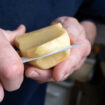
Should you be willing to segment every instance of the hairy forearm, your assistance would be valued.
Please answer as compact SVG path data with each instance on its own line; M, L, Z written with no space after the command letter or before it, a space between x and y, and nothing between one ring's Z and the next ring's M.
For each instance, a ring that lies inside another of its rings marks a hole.
M93 44L96 36L96 26L93 22L89 21L82 21L81 24L84 28L86 33L86 37L91 43L92 44Z

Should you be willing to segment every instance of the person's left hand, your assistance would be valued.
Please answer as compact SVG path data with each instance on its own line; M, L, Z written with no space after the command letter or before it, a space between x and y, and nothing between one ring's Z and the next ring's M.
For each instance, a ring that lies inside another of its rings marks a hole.
M50 81L62 81L66 79L70 74L81 67L81 66L84 62L86 58L89 54L91 50L91 46L90 42L86 39L86 35L85 31L83 27L75 18L69 17L61 17L57 19L52 23L54 24L60 22L67 31L70 37L71 41L71 45L74 44L82 43L80 44L82 45L76 48L72 49L71 50L71 55L64 61L57 65L51 70L41 70L33 66L28 66L28 67L25 73L26 76L35 80L39 82L40 83L42 83Z

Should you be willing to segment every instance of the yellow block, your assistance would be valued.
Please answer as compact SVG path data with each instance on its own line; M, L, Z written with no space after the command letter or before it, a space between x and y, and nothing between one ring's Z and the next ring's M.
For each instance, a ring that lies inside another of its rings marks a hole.
M70 39L66 31L59 22L58 24L53 25L43 28L42 29L27 33L23 35L16 38L15 43L18 48L20 51L22 56L29 58L32 58L41 56L52 52L70 45ZM66 50L68 51L59 52L61 53L56 54L43 58L29 62L31 64L41 69L48 69L56 65L66 59L70 54L70 50Z

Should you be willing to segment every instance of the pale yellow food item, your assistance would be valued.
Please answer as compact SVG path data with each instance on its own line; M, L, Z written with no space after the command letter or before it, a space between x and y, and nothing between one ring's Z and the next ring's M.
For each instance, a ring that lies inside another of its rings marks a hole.
M29 58L32 58L41 56L57 50L63 48L67 46L70 46L70 39L66 31L59 22L58 24L57 24L43 28L39 30L27 33L23 35L16 38L15 43L17 47L18 47L20 51L22 56ZM66 50L68 51L64 51L47 57L36 60L29 62L31 64L38 67L39 68L44 69L48 69L56 65L66 59L70 54L70 50Z

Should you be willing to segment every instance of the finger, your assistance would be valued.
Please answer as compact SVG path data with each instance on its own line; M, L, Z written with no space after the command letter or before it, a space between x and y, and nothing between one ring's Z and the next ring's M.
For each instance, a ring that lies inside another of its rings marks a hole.
M70 66L69 66L71 62L70 62L69 58L70 59L69 57L68 59L62 62L55 67L53 73L53 77L55 81L63 81L65 78L65 76L70 75L72 73L72 69L70 69Z
M0 82L0 101L1 103L4 97L4 92L2 84Z
M42 70L35 67L31 67L27 68L27 69L25 73L25 75L29 78L33 79L39 82L39 83L43 83L49 81L52 76L52 70Z
M62 81L63 80L71 74L76 66L78 66L80 62L84 57L83 58L84 53L83 55L84 51L83 53L84 50L82 45L82 47L80 46L77 48L75 48L71 50L71 56L66 60L59 64L54 68L53 77L56 81Z
M24 69L23 64L20 58L16 52L10 44L6 38L3 34L1 30L0 31L0 79L2 82L5 89L9 91L15 90L19 88L23 80L23 71Z
M21 35L25 33L26 29L24 25L20 25L16 30L12 31L7 31L9 30L6 31L2 29L1 29L3 33L11 44L14 44L14 41L16 37Z
M86 57L84 57L79 63L79 64L72 69L77 70L79 70L81 68L84 63L86 59Z
M70 18L66 16L62 16L60 17L55 19L51 24L61 23L65 23L65 21L66 21Z
M75 18L69 17L59 17L61 18L57 18L54 22L53 20L53 24L57 23L61 23L64 28L65 28L69 35L71 40L71 42L76 42L84 37L85 39L85 32L83 28Z

